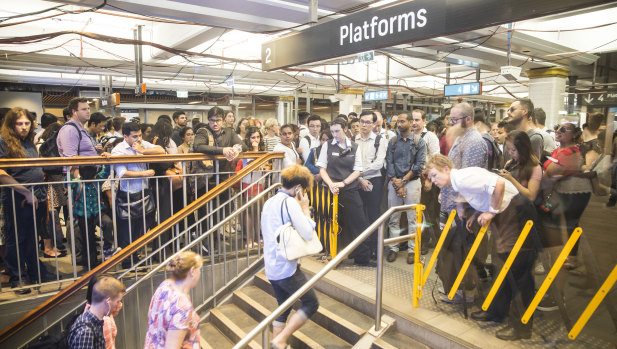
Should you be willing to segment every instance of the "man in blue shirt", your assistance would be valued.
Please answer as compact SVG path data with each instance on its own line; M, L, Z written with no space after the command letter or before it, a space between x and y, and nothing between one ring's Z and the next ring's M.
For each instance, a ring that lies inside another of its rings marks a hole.
M411 128L412 115L405 113L398 116L397 123L399 134L390 140L386 156L386 165L387 175L390 180L388 187L388 206L391 207L406 204L420 204L421 187L420 176L424 168L426 157L426 144L422 137L413 134ZM399 223L400 219L400 213L394 213L389 220L389 229L391 237L400 236L402 230ZM399 251L398 243L389 247L390 249L387 255L387 262L394 262ZM414 253L415 241L411 239L408 243L408 249L407 264L414 264ZM414 233L415 217L415 212L407 211L408 233Z

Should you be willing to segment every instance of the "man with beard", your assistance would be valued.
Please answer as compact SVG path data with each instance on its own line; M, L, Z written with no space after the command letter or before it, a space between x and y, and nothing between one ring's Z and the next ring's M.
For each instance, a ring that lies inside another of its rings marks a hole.
M392 207L407 204L420 204L421 188L420 177L423 171L426 158L426 143L421 136L413 134L411 129L412 115L404 113L399 115L397 119L398 135L390 139L386 157L386 169L390 183L388 187L388 206ZM400 226L400 213L396 213L391 216L388 224L391 237L398 237L403 230ZM389 246L389 251L387 255L387 261L392 263L396 260L399 250L398 243ZM411 239L408 243L408 249L407 264L414 264L414 253L415 241ZM414 231L415 219L415 211L407 211L408 232Z
M46 281L49 277L45 266L38 261L36 232L43 232L46 209L47 192L45 185L27 186L27 183L43 183L43 173L41 167L25 167L14 169L8 169L0 174L0 183L14 186L2 190L2 197L6 252L6 262L12 288L18 287L23 280L21 273L25 272L30 282L35 283ZM38 158L38 153L33 142L34 132L32 125L33 120L32 115L26 110L18 107L12 109L6 114L0 134L0 158ZM24 289L16 292L20 294L31 293L30 289ZM39 272L42 277L39 281Z
M474 109L469 103L458 103L451 110L449 120L451 126L448 132L456 137L448 155L452 161L456 170L469 167L477 167L486 168L488 160L488 147L481 135L473 125ZM442 254L438 261L437 272L443 284L444 292L448 294L461 268L469 247L468 239L469 233L465 227L466 222L465 209L462 203L457 207L458 202L456 193L450 185L441 188L441 211L443 217L447 217L452 209L457 209L458 214L455 226L444 243ZM460 289L456 296L451 300L444 296L440 299L445 302L452 302L459 303L465 301L472 301L469 297L463 298L463 293ZM466 289L470 289L472 285L468 282Z
M176 143L174 144L179 145L183 142L179 134L181 129L187 126L187 118L184 111L177 111L173 113L172 118L175 124L174 131L173 129L172 140Z

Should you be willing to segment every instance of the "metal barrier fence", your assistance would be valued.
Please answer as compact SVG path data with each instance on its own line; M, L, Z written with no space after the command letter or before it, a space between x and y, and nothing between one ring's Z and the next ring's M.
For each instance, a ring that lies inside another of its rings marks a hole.
M15 190L16 185L0 185L4 199L3 211L4 243L12 243L8 257L11 288L0 286L0 293L14 291L25 293L34 289L40 292L49 292L69 284L130 243L145 232L173 215L231 175L233 173L216 171L220 160L215 160L213 173L186 173L191 161L180 161L181 174L172 177L165 175L151 176L128 180L116 178L113 164L106 164L103 159L97 158L93 163L103 163L95 179L72 178L70 174L47 177L55 179L39 183L28 183L29 190L33 195L40 190L47 191L47 200L39 202L38 207L25 203L21 194ZM249 190L244 191L246 196L228 200L238 189L229 189L199 213L216 212L200 224L195 224L197 212L174 226L154 242L153 246L160 246L172 236L177 237L185 227L191 226L191 234L185 234L183 240L175 239L176 244L166 244L157 257L160 261L178 249L181 243L187 243L205 231L205 227L221 220L225 212L230 212L248 196ZM120 211L118 206L130 202L134 204L136 194L142 202L141 210L133 211L124 206L127 217L117 217ZM241 222L247 222L247 217L228 224L225 231L232 232L237 231ZM31 159L33 163L20 165L25 166L47 163L49 159ZM126 191L121 191L121 182L128 182ZM136 192L131 194L133 187L136 180L139 184ZM1 166L16 161L0 160ZM136 157L130 161L143 162L143 157ZM51 251L38 248L44 245L51 246ZM260 187L270 184L261 179ZM150 199L154 201L149 206L144 203ZM27 221L22 217L32 217L33 221ZM251 242L256 234L253 228ZM220 246L216 240L215 245Z
M256 272L262 260L261 251L259 247L259 235L248 236L254 232L250 227L260 227L261 208L264 199L273 194L278 185L278 171L262 170L249 172L244 178L249 185L226 189L219 193L209 202L206 212L198 215L193 222L186 224L181 228L179 222L170 227L175 231L166 240L159 235L152 244L140 249L142 254L133 261L131 254L121 253L111 259L125 254L123 261L124 267L109 270L128 286L122 313L117 320L119 330L116 342L123 347L138 347L143 344L149 300L159 283L166 275L163 269L169 259L179 251L191 249L204 257L210 263L204 264L203 275L200 285L192 291L192 298L196 304L202 304L196 309L214 307L223 295L244 275ZM83 309L84 297L82 293L75 293L43 315L19 329L20 336L8 336L0 340L9 347L21 347L41 335L63 329L67 322L77 310ZM101 267L83 277L91 276ZM230 174L220 173L221 177ZM109 261L118 264L119 260ZM186 217L183 222L190 220Z

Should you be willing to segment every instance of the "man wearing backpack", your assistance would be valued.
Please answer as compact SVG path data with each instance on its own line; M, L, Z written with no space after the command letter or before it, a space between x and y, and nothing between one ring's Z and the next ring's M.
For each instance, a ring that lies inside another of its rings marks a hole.
M104 331L104 317L115 314L118 312L122 305L122 300L125 290L125 286L118 280L111 276L101 276L92 288L91 302L88 310L78 316L69 330L67 341L69 349L102 349L106 348L106 343Z
M386 155L386 167L387 175L390 180L388 187L388 208L405 204L420 204L421 184L420 179L426 159L426 144L422 137L414 135L411 128L412 115L405 113L398 116L397 123L399 134L390 139ZM388 224L391 237L398 237L403 230L400 226L400 213L396 213L391 216ZM409 240L408 247L407 263L412 264L416 261L414 252L415 240ZM398 243L390 246L386 261L392 262L396 260L399 250ZM414 232L415 216L415 211L407 211L408 233Z
M102 156L109 158L112 154L96 149L97 141L93 138L85 127L86 123L90 120L90 107L86 98L77 97L72 99L69 103L68 107L71 111L72 115L70 120L58 131L56 141L58 154L62 157L91 156ZM99 219L93 219L87 220L82 217L76 217L80 235L77 239L78 243L76 247L76 251L83 251L81 259L78 263L86 267L93 267L99 264L97 258L95 229L93 224ZM90 179L93 178L82 178L85 173L80 174L80 170L78 166L74 166L69 169L73 178ZM90 172L97 172L95 166L84 166L81 170L92 170Z
M387 142L385 138L372 132L373 125L377 117L372 111L363 111L360 115L360 133L354 138L354 142L358 144L359 152L362 162L362 168L359 179L360 187L360 196L363 202L364 213L370 223L377 220L381 213L380 209L385 179L382 172L384 165L387 148ZM369 247L371 251L371 255L376 255L376 234L373 233L368 240Z
M309 134L300 139L299 147L303 150L301 153L305 164L307 160L311 149L318 147L320 145L319 136L321 129L321 118L317 115L311 115L307 120Z

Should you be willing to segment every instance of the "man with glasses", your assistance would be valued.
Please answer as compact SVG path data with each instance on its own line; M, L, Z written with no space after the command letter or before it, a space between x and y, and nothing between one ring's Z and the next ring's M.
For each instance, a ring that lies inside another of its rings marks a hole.
M317 115L311 115L307 120L309 134L300 139L299 147L303 150L301 152L304 162L306 162L310 153L311 149L318 147L320 145L319 136L321 129L321 118Z
M213 107L208 112L208 124L195 131L193 147L193 152L214 155L222 155L226 157L227 161L219 161L218 173L228 173L235 169L235 161L232 168L232 161L240 154L234 150L234 145L240 145L242 141L236 133L231 128L223 127L223 122L225 115L225 111L218 107ZM191 164L191 172L201 174L211 173L215 171L214 162L211 160L195 161ZM204 175L196 177L196 190L198 198L207 192L206 183L211 188L217 185L216 177L212 177L207 181L207 176ZM225 205L219 214L215 214L213 221L215 225L218 222L219 216L222 220L226 215L227 208ZM226 190L219 197L219 202L222 203L228 201L229 195ZM198 210L199 217L206 217L208 207L204 206ZM229 174L217 174L218 180L218 184L229 178ZM205 227L202 223L202 231L205 232Z
M537 158L542 162L544 151L544 137L537 129L535 123L534 106L530 99L518 99L512 103L508 111L508 122L513 125L517 129L526 133L530 138L533 151Z
M381 212L380 208L381 204L385 180L383 171L387 147L387 142L385 138L372 132L372 129L377 117L372 111L363 111L360 116L359 120L360 128L359 133L354 139L355 143L358 144L359 152L362 162L362 168L359 179L360 187L359 193L363 203L365 216L368 217L369 222L373 222L377 220ZM371 256L376 255L376 238L375 233L367 240L371 251Z
M438 261L437 273L442 282L445 294L448 294L459 272L470 246L467 242L470 233L465 227L466 222L465 207L457 199L458 195L450 185L441 188L441 207L442 217L448 217L452 209L457 209L456 225L449 234L444 244L442 253ZM453 161L455 170L470 167L477 167L486 168L488 161L488 149L487 144L473 124L474 108L468 103L458 103L451 110L449 120L451 126L449 132L461 134L455 140L447 156ZM445 302L459 303L473 301L473 298L466 297L460 290L451 301L445 295L440 298ZM468 282L461 287L468 290L474 286Z

